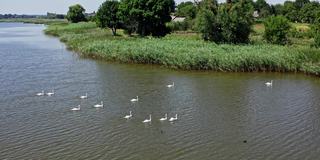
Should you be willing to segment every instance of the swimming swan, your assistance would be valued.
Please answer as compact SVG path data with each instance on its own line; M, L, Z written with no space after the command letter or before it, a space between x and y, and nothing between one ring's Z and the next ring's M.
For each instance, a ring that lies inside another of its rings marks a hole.
M131 98L131 102L138 102L139 101L138 96L136 98L132 99Z
M171 122L176 121L178 118L176 113L175 117L172 117L168 120Z
M174 87L174 82L171 84L167 85L168 88L170 88Z
M158 119L161 121L165 121L169 118L167 118L167 114L165 114L165 117Z
M270 81L272 82L266 82L265 85L268 86L272 86L273 84L273 80Z
M145 123L149 123L153 120L152 119L151 115L149 115L149 119L146 119L142 122Z
M37 93L36 95L39 96L44 96L45 94L43 89L42 92Z
M88 97L88 95L87 92L85 96L81 96L78 98L83 99L87 99Z
M78 105L78 106L71 109L73 111L80 111L80 105Z
M128 119L132 118L132 111L130 111L130 114L125 116L125 117L123 118Z
M104 107L103 102L102 100L100 104L97 104L93 106L96 108L100 108Z
M47 96L51 96L55 94L54 90L53 90L50 92L46 93Z

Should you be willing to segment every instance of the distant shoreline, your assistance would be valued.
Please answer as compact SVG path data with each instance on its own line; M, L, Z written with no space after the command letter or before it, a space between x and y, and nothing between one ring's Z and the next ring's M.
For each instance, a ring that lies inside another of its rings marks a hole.
M48 25L52 24L63 23L67 24L68 23L67 20L63 19L47 19L31 18L12 18L8 19L0 19L0 22L16 22L27 23L40 24L44 24Z

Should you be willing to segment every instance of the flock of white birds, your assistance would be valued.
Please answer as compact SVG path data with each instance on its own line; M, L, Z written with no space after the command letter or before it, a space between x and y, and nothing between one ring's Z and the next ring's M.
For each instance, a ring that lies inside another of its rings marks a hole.
M178 120L178 114L175 114L175 117L170 117L172 118L168 119L168 115L166 112L165 117L158 119L161 121L167 121L167 120L171 122ZM49 92L45 93L45 91L43 90L40 92L35 94L38 96L45 96L45 95L49 96L53 96L55 94L54 90L52 90ZM104 106L104 105L102 100L99 104L96 104L92 107L99 108L103 108ZM130 110L129 115L126 115L122 118L127 119L131 119L133 117L132 110L131 112ZM146 119L143 121L141 122L146 123L150 123L152 120L152 118L151 114L150 114L148 119ZM79 105L71 109L71 111L79 111L81 110L81 106ZM139 101L139 97L137 95L136 98L131 99L130 101L133 103L135 103ZM87 93L84 95L78 97L81 99L86 99L88 98L88 94ZM174 82L171 84L167 85L167 88L173 88L174 86Z
M168 114L166 113L163 117L158 120L163 121L167 121L172 122L178 120L178 114L175 114L175 116L168 119ZM42 92L37 93L36 95L39 96L45 96L45 95L49 96L53 96L55 93L53 89L52 91L45 93L43 89ZM152 122L152 115L150 114L148 119L146 119L143 121L141 122L145 123L149 123ZM92 107L99 108L103 108L104 106L103 101L101 101L100 104L96 104ZM126 119L130 119L134 116L133 115L131 110L129 113L129 115L126 115L122 118ZM78 106L71 109L71 111L79 111L81 110L81 106L79 104ZM273 80L269 81L271 82L267 82L264 84L268 87L272 87L273 84ZM137 95L136 98L131 99L130 101L133 103L135 103L139 101L139 97ZM88 98L88 94L86 93L85 95L81 96L78 97L81 99L86 99ZM174 86L174 82L171 84L169 84L165 87L169 88L173 88Z

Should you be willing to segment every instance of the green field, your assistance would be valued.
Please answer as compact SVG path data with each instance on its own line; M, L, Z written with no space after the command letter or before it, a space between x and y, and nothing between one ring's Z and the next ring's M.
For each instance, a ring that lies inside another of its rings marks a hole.
M57 36L70 47L69 48L76 51L81 55L87 57L98 58L110 61L115 61L125 63L154 64L176 69L191 70L210 70L228 72L254 72L258 71L287 72L303 72L309 74L320 75L320 50L312 48L308 45L301 44L297 44L289 46L282 46L267 44L260 40L248 45L236 45L224 44L218 45L214 43L201 40L199 35L194 33L173 33L163 38L141 37L134 36L130 37L126 36L120 31L119 35L115 37L112 36L110 31L106 29L102 30L96 27L95 23L87 22L89 23L67 24L55 24L49 25L45 32L50 35ZM261 33L254 33L256 37L261 37Z

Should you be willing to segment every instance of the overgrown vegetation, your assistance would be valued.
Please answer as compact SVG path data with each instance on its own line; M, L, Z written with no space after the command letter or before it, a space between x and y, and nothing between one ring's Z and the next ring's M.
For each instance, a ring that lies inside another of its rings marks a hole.
M251 26L253 22L253 18L252 14L253 12L253 8L252 4L245 0L242 0L236 3L232 4L224 4L218 5L217 1L209 0L204 0L200 6L200 10L197 16L196 21L196 27L199 32L202 33L202 37L206 40L213 41L217 43L249 43L249 37L251 30Z
M156 0L120 0L119 11L120 18L123 24L123 29L127 31L125 32L130 34L134 32L142 36L146 36L151 35L157 37L165 36L169 31L166 25L166 23L171 21L171 17L170 15L174 10L175 3L174 0L160 0L162 1Z
M163 38L152 38L128 37L119 32L120 36L113 37L110 30L103 30L98 28L95 23L83 23L63 25L50 25L46 30L47 34L58 36L72 49L78 51L81 55L90 57L101 58L107 60L128 63L156 64L172 68L190 70L207 70L243 72L248 71L266 71L289 72L303 72L316 75L320 75L320 53L318 49L300 46L300 47L281 46L266 44L244 45L236 45L224 44L218 45L214 43L202 41L197 35L182 34L170 34Z
M288 20L285 17L281 16L271 16L266 19L264 23L266 30L265 28L264 36L265 38L269 43L280 44L284 45L288 43L288 34L291 27Z

